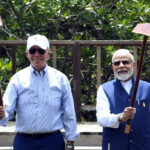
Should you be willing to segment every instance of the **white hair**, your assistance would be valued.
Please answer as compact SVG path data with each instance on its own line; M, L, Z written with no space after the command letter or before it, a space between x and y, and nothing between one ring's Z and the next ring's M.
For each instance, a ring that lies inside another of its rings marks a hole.
M120 54L123 53L128 53L130 55L132 63L133 61L134 63L134 58L130 51L126 49L120 49L116 51L115 51L112 57L112 62L114 62L114 59L116 55L120 53Z

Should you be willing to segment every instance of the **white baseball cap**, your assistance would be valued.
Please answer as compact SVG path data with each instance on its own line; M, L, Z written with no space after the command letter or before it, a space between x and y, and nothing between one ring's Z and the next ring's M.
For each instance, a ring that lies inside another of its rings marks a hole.
M50 49L49 48L49 44L50 45L48 40L45 36L37 34L35 35L33 35L28 38L27 43L27 50L28 50L33 46L38 46L43 49L46 50Z

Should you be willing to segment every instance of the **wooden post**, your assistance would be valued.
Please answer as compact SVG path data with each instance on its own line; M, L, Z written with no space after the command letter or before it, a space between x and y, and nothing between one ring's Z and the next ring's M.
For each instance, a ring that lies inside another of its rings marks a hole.
M56 46L52 46L52 50L53 54L52 53L53 57L53 67L56 68L57 67L56 56Z
M80 49L80 44L77 42L76 41L73 47L73 93L75 108L77 120L79 123L81 120L81 65L80 60L81 56Z
M13 46L12 49L12 74L15 74L16 72L16 46Z
M101 83L101 47L99 46L97 46L97 89Z
M116 49L119 50L120 49L120 45L116 45Z

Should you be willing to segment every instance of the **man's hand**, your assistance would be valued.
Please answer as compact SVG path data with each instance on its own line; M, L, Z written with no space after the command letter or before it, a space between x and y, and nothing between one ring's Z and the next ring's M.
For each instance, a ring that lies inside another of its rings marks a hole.
M129 119L133 119L136 112L136 108L130 107L126 107L123 112L119 114L118 119L118 120L120 123L123 122L127 121Z
M2 119L5 115L5 106L0 106L0 119Z

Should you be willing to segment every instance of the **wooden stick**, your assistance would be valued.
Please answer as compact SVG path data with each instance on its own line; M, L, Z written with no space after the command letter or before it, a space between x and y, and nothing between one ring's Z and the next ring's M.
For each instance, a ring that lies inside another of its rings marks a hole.
M145 36L144 36L142 48L141 57L140 55L140 60L139 64L138 71L135 84L133 93L131 103L131 107L134 107L135 102L136 98L137 91L139 82L142 69L143 60L145 52L147 42L147 38L149 37ZM127 119L127 123L125 129L125 133L128 134L129 134L130 130L131 120L130 118L128 121Z
M1 91L1 87L0 89L0 106L3 106L2 96Z

